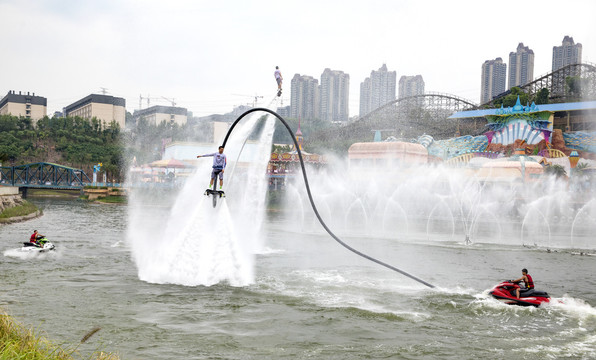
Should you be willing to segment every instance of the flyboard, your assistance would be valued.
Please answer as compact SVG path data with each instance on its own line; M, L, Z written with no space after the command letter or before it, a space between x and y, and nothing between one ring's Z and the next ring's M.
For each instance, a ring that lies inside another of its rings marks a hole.
M224 191L220 190L216 190L217 186L217 181L219 173L219 171L216 175L215 173L215 178L213 182L213 189L207 188L204 194L204 195L208 196L212 196L212 204L214 208L216 207L218 198L226 197Z

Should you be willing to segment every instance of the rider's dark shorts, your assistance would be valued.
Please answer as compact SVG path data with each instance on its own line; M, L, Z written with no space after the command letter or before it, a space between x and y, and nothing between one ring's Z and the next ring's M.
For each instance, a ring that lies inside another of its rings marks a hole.
M222 169L216 169L214 168L211 175L211 179L215 179L219 174L219 179L222 180L223 180L223 178L224 172L223 174Z

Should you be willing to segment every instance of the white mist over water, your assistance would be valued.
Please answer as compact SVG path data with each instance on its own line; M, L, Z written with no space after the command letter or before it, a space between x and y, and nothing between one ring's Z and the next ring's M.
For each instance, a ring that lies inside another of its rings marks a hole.
M319 172L309 171L309 182L316 205L324 221L339 236L368 236L401 240L413 239L427 241L451 241L469 243L492 243L553 248L596 249L592 234L596 229L596 201L594 192L580 193L569 189L566 182L547 177L524 183L519 181L498 179L489 181L475 175L466 169L427 164L405 166L398 163L387 163L365 167L347 165L347 159L330 159L328 166ZM287 224L290 228L299 226L299 231L323 231L312 214L301 177L297 177L294 184L288 184L285 198L288 217L297 221Z
M247 141L263 114L253 113L238 123L227 142L225 152L228 162L224 176L224 189L227 198L220 198L216 207L212 207L212 198L203 194L209 183L212 162L210 158L202 159L197 169L188 179L178 194L171 209L149 205L147 190L139 189L131 191L129 209L130 224L128 238L140 280L153 283L170 283L191 286L204 285L208 286L222 282L235 286L244 286L254 282L254 254L262 250L263 245L261 229L265 214L265 201L267 189L266 169L269 160L275 120L271 115L265 115L265 122L257 141Z

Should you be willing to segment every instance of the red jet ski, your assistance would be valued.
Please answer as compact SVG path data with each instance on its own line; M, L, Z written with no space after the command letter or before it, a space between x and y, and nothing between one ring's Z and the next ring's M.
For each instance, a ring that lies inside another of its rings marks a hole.
M544 303L549 303L550 297L546 292L533 289L526 291L521 290L519 299L516 298L516 289L520 288L520 286L510 280L507 280L495 286L489 293L491 295L498 300L510 305L531 306L537 307Z

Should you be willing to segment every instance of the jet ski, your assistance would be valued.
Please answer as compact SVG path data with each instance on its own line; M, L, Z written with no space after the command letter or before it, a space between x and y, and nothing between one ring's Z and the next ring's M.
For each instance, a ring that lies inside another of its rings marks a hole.
M40 239L35 243L29 242L23 242L23 246L20 251L29 252L38 252L38 253L51 251L55 250L55 245L50 242L45 237Z
M546 292L533 289L524 292L520 290L520 298L516 299L516 289L520 288L520 286L511 280L507 280L495 286L489 293L492 296L500 301L510 305L529 306L533 306L537 307L544 303L549 303L550 297Z

